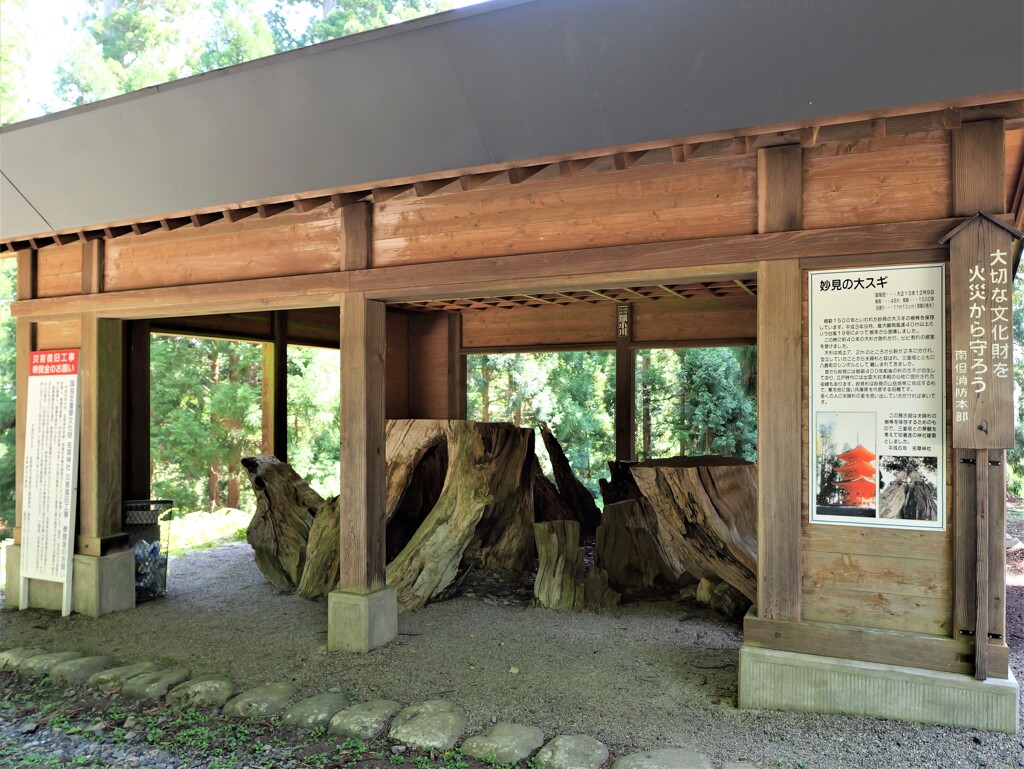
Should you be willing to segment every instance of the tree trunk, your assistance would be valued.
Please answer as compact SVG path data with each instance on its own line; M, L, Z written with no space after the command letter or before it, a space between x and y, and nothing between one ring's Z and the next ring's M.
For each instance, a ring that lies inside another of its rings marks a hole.
M451 422L448 469L443 490L435 506L404 549L387 567L387 583L397 591L400 610L420 608L432 597L446 589L456 578L463 555L470 543L487 507L493 502L489 487L492 460L485 455L483 438L472 422Z
M253 548L258 568L271 583L282 589L293 588L299 585L305 567L307 543L314 518L324 500L288 465L271 456L242 458L242 463L249 475L256 497L257 509L247 529L246 539ZM339 550L337 539L334 550Z
M220 508L220 491L219 484L220 476L218 467L212 463L209 468L208 477L208 493L209 509L212 512Z
M742 592L752 601L756 600L756 557L757 481L755 465L730 457L694 457L672 460L657 460L630 467L630 473L653 514L656 525L656 538L665 559L674 570L680 572L687 570L714 574Z
M577 479L561 446L549 428L543 423L540 428L543 441L550 458L559 494L580 524L582 538L587 539L594 537L600 521L600 512L589 490Z
M675 591L686 578L686 572L679 571L663 557L656 533L656 524L648 518L640 501L631 499L605 505L601 524L597 530L595 564L607 572L608 583L624 596L635 599L650 598L662 598Z
M576 520L576 516L559 494L557 489L544 473L535 455L532 461L534 521L538 523L562 520Z
M580 547L580 525L575 521L555 521L533 525L539 559L537 573L534 584L534 604L550 609L566 611L589 609L597 611L619 605L620 595L610 588L607 572L595 566L584 576L583 551Z
M305 551L305 561L296 592L301 598L314 599L326 595L337 586L340 578L340 519L339 496L335 496L321 506L311 523Z

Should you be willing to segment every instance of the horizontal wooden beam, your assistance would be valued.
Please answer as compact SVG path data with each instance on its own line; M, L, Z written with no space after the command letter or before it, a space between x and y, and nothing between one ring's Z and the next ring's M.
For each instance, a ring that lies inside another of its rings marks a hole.
M897 665L953 673L972 674L974 669L972 640L957 640L943 637L816 622L796 622L762 619L751 613L744 618L744 643L749 646L841 658L866 662ZM989 644L989 673L995 677L1006 678L1008 669L1008 650L1005 644Z
M349 290L349 277L346 272L235 281L189 286L132 290L93 295L65 297L16 302L12 306L12 315L26 318L59 320L87 313L102 317L128 319L159 318L219 313L337 306L341 300L341 295Z
M367 292L368 298L396 302L428 299L491 296L512 290L531 293L579 290L581 286L597 289L636 285L672 284L684 280L740 279L756 276L756 261L898 254L901 262L919 251L934 255L938 240L963 221L961 217L925 221L786 232L517 255L298 276L114 292L108 294L18 301L12 307L12 315L32 319L57 319L85 313L128 319L338 305L341 294L350 290ZM998 220L1011 223L1011 215L999 215Z

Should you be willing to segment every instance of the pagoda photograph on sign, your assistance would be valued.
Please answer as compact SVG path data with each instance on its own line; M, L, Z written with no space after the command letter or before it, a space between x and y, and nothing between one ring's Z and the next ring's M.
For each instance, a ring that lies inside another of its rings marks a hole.
M874 413L850 413L820 412L818 418L816 452L818 459L816 506L817 515L865 517L872 518L876 517L877 482L876 455L864 445L864 440L874 448ZM866 437L861 438L862 430Z

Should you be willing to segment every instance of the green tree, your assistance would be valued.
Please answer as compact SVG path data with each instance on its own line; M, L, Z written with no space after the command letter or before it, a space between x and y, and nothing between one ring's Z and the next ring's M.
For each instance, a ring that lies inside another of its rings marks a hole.
M274 39L267 21L256 12L252 0L214 0L210 9L212 16L210 37L204 42L203 50L199 58L199 67L202 72L234 65L275 53Z
M24 92L24 82L31 50L26 32L27 28L27 0L0 0L0 26L2 30L0 37L0 126L22 119L27 96Z
M326 498L340 493L340 357L337 350L303 347L291 345L288 352L288 462L319 493Z
M276 50L281 51L305 46L368 30L375 29L448 9L451 4L443 0L279 0L275 8L266 15L273 37ZM302 15L305 21L301 32L295 33L289 21L289 15Z
M196 71L200 42L189 31L187 21L200 11L199 0L91 0L90 9L77 22L82 30L79 44L57 68L57 95L68 105L78 105L136 90L191 74Z

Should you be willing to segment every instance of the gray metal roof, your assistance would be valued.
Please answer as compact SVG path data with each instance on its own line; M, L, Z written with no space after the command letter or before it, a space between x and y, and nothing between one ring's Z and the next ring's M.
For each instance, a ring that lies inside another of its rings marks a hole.
M1019 0L616 0L521 0L491 3L268 58L0 129L0 240L257 199L630 144L797 120L1024 90L1024 4Z

